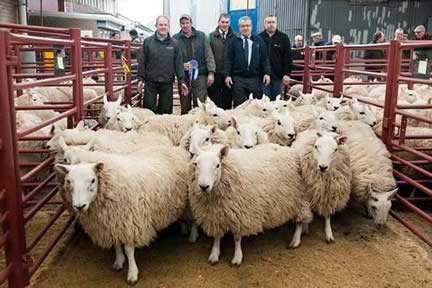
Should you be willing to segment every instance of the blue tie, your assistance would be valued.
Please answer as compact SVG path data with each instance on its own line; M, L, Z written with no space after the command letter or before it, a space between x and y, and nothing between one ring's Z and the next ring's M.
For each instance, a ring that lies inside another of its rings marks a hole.
M248 59L249 57L248 58L249 51L248 38L246 37L244 37L244 52L247 65L249 67Z

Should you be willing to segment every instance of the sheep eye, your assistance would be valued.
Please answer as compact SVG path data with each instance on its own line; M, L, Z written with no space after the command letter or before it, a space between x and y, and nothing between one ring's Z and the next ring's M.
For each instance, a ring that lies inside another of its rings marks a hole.
M66 180L67 184L69 184L70 186L71 183L69 179Z
M337 148L333 151L336 152L337 152L338 149Z
M287 107L287 104L284 104L283 107Z
M209 141L209 137L208 136L205 140L205 142L208 142Z
M282 124L280 120L278 120L277 123L277 125L281 126Z
M318 146L316 145L313 147L316 149L318 149Z
M120 121L120 118L117 118L117 121Z
M264 112L266 112L268 110L264 108L264 109L261 110Z
M218 117L220 115L216 114L213 114L213 117Z
M360 112L361 115L365 115L365 112Z
M216 167L216 169L220 168L220 164L217 164Z
M91 184L94 184L96 180L94 177L91 182Z
M240 131L237 131L237 134L240 135Z
M323 117L319 117L319 120L324 120L324 118Z
M372 200L376 202L378 201L378 198L374 197L371 197Z

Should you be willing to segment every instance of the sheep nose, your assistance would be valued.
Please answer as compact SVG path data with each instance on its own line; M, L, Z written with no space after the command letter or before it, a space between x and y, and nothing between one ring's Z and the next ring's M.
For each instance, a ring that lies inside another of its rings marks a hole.
M336 132L337 131L337 127L333 126L332 127L332 132Z
M253 148L253 146L251 145L244 145L244 148L249 149Z
M334 106L333 109L335 112L339 107L338 106Z
M290 138L294 138L295 136L295 134L288 134L289 139Z
M191 160L194 156L194 153L190 152L189 152Z
M210 186L209 185L205 185L204 183L204 185L202 184L198 185L200 186L201 190L205 192L206 191L207 191Z
M374 125L378 124L374 121L372 124L372 126L376 126Z
M319 165L319 167L321 171L321 172L325 172L328 168L328 166L324 165Z
M81 211L86 205L87 204L83 204L81 205L74 205L74 208L79 211Z
M125 128L126 132L128 132L132 130L132 128Z

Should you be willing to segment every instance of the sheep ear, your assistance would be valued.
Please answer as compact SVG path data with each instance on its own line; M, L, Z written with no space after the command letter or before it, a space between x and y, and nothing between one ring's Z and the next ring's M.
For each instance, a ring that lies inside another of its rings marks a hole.
M52 125L50 129L50 132L49 132L52 137L55 133L56 129L55 125Z
M398 188L395 188L395 189L388 192L386 192L387 200L391 200L397 192L398 190Z
M62 150L65 151L69 148L68 147L64 140L64 139L61 135L58 140L59 142L59 144Z
M103 96L103 102L105 106L108 102L108 100L106 94Z
M76 128L76 129L80 130L84 130L85 125L83 120L82 120L78 122Z
M346 142L347 138L346 136L340 136L336 138L337 143L338 145L342 145Z
M199 98L198 100L197 98L198 107L202 108L204 105Z
M56 171L62 175L64 175L68 174L70 166L70 165L57 164L56 163L54 167Z
M94 164L93 168L96 173L100 172L104 167L104 164L101 162L97 162L99 163L94 163Z
M214 134L217 130L217 125L214 125L212 126L210 132L211 130L211 134Z
M119 95L116 101L116 103L119 107L121 105L122 99L122 95Z
M281 94L277 95L275 100L277 101L281 100L281 95L279 95Z
M228 145L224 145L220 150L219 153L219 157L221 161L224 159L225 159L229 152L229 147Z
M253 97L253 93L250 93L248 98L249 100L253 100L254 98Z
M270 98L268 96L264 95L262 97L262 101L265 102L270 102Z
M237 120L233 117L232 116L231 124L233 128L238 129L239 127Z

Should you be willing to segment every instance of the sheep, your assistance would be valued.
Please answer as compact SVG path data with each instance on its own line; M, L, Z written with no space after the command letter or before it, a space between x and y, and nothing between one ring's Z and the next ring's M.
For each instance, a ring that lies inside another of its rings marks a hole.
M259 150L230 150L228 146L215 145L206 151L197 148L197 155L193 163L193 177L189 191L189 198L191 210L196 223L200 225L207 235L214 238L213 246L208 260L211 264L215 264L219 261L220 251L220 240L228 231L234 234L235 250L231 263L235 266L242 264L243 256L241 245L242 237L258 234L264 230L274 228L293 220L296 224L294 236L289 246L296 249L301 243L302 225L310 223L313 217L306 199L301 177L299 171L299 158L291 149L282 152L270 150L264 152ZM285 173L280 173L281 169Z
M293 85L289 90L288 93L290 96L299 97L300 95L299 91L302 92L303 92L303 84L297 84Z
M264 95L261 100L257 99L250 100L252 101L243 109L235 111L233 116L252 116L264 118L269 118L275 109L273 105L270 101L270 98Z
M289 109L292 104L292 98L291 98L288 100L283 100L281 99L281 95L278 95L273 103L274 107L277 112L284 113L288 111L289 113Z
M128 284L135 284L138 280L138 268L135 261L134 252L136 247L148 246L152 240L156 238L158 232L178 220L185 208L187 199L189 175L188 160L186 153L179 148L167 147L158 147L140 154L126 155L117 155L100 152L91 152L93 160L98 160L91 163L86 162L70 165L55 164L55 168L58 173L64 176L64 190L69 197L72 205L83 228L95 244L103 248L115 247L116 257L113 267L114 270L122 270L125 259L122 249L123 244L129 265L127 276Z
M120 96L115 100L117 101L108 101L106 95L104 95L103 100L103 106L101 112L101 113L98 119L99 123L103 126L107 125L106 124L110 119L115 117L120 108L122 100L122 97Z
M223 130L218 129L216 125L211 126L209 125L205 126L200 124L196 121L190 129L183 137L180 142L180 146L190 153L192 159L195 154L195 150L193 149L197 146L202 147L210 143L215 144L228 144L228 138Z
M327 95L326 94L325 98L320 101L317 105L325 107L328 111L334 111L338 110L341 106L345 104L347 102L343 99L343 95L342 94L339 98L335 97L330 97Z
M313 88L311 93L317 101L319 101L327 96L331 96L330 92L324 91L317 89ZM315 85L322 83L333 83L333 81L332 80L321 75L320 79L319 79L316 81L312 81L314 84ZM333 90L333 85L321 85L316 87L319 88L329 90Z
M355 96L353 96L352 101L349 102L349 105L346 105L335 112L338 120L359 120L367 124L372 127L376 126L377 118L375 113L372 109L370 105L366 105L359 102Z
M305 93L305 94L300 91L299 92L300 96L296 98L296 99L293 104L294 106L311 105L315 105L318 101L318 100L314 95L309 93Z
M369 92L366 86L367 85L361 85L345 84L343 88L343 93L348 96L356 96L367 97ZM362 79L355 77L357 76L351 76L345 79L344 78L344 83L351 82L358 83L362 83Z
M269 142L267 134L264 131L260 126L253 122L246 122L240 123L234 118L232 118L232 125L226 130L226 134L230 147L235 148L242 148L249 149L253 148L257 145Z
M301 172L312 211L325 218L325 237L328 244L334 242L334 238L331 226L331 215L345 207L348 202L351 190L352 174L350 164L350 157L347 150L343 145L347 138L334 133L323 134L314 130L311 130L298 134L297 140L291 146L300 154L300 162ZM307 225L304 230L308 231Z
M359 121L339 121L339 128L340 134L347 137L345 144L350 155L352 175L352 181L351 202L358 204L365 208L366 215L372 217L375 224L380 225L385 224L392 202L393 195L397 192L397 185L393 175L393 167L390 155L382 141L377 137L371 127L364 123Z
M272 118L267 125L262 128L267 135L270 143L278 144L284 146L291 146L291 144L295 139L296 135L294 119L290 116L288 112L280 113L274 112Z
M133 109L129 104L125 107L120 106L116 116L111 118L105 125L106 129L114 130L123 132L136 131L141 124L150 117L155 115L151 110L134 107Z

